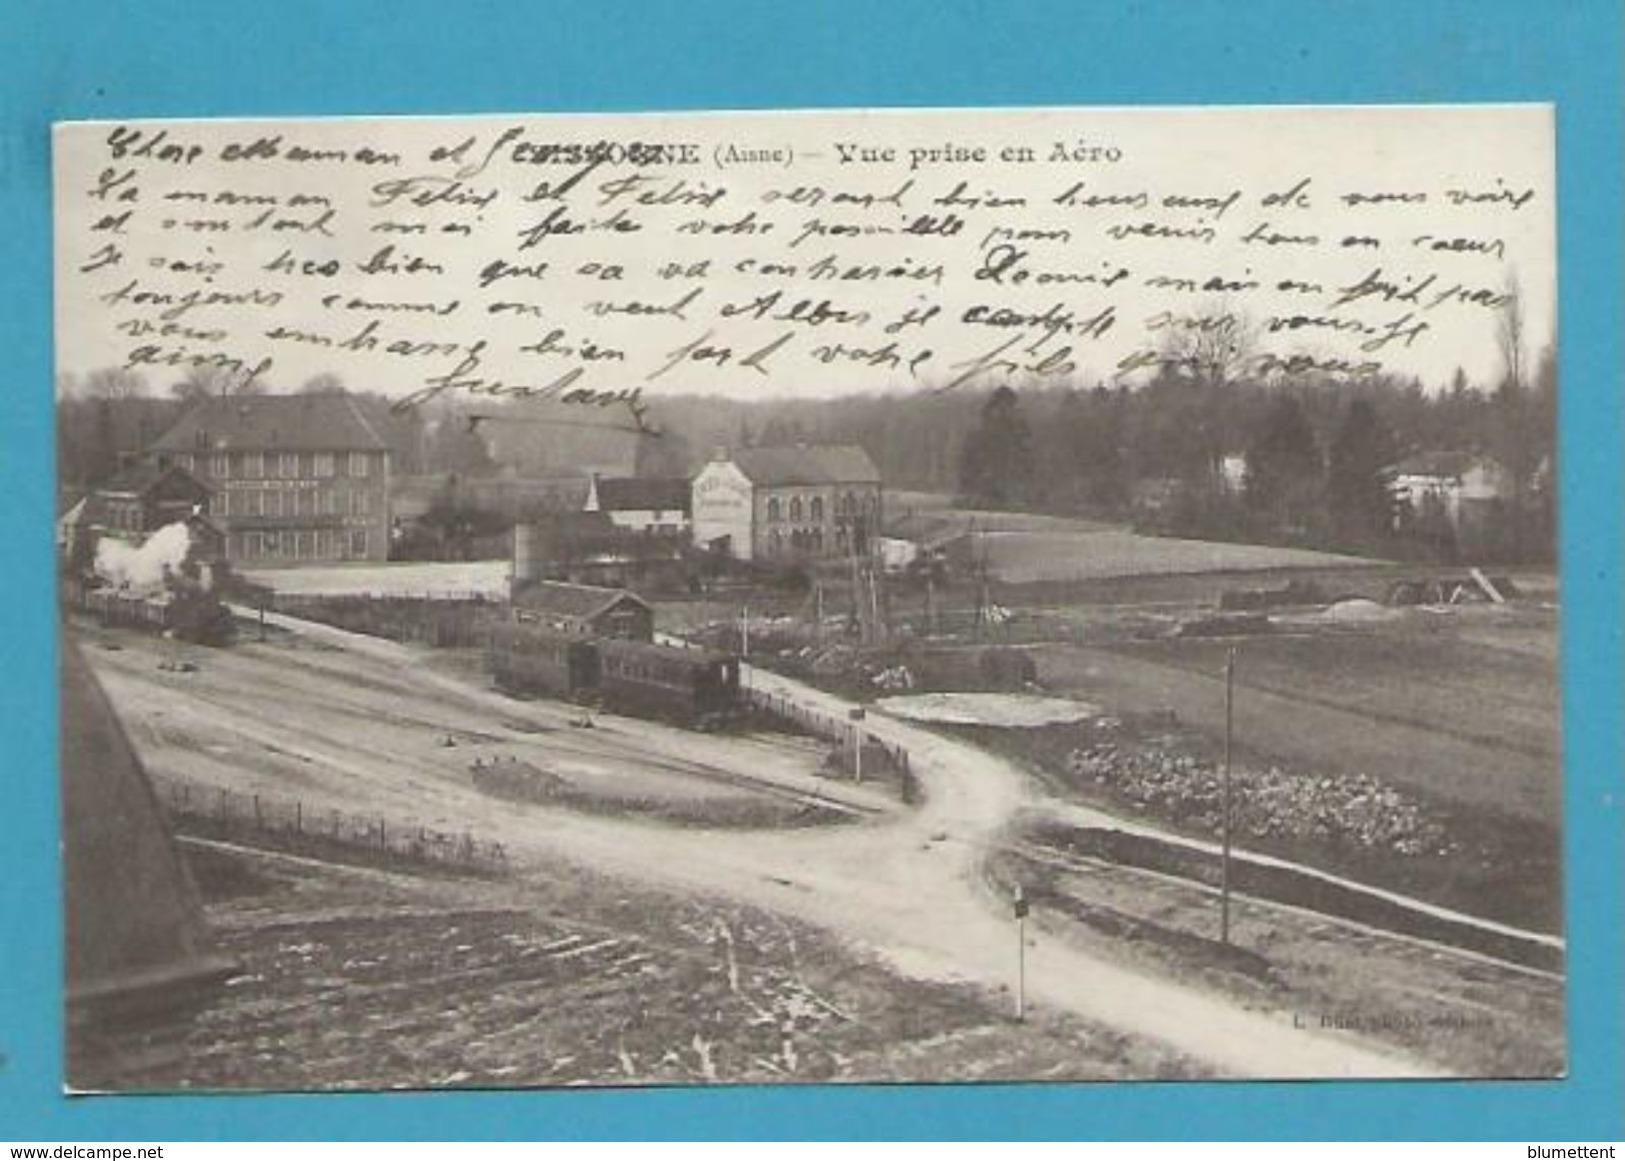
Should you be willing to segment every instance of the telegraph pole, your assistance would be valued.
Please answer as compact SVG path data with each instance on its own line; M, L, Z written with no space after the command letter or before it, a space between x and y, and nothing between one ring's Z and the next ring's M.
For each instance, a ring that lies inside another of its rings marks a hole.
M863 722L866 715L863 707L854 707L849 712L849 716L853 723L853 747L854 783L862 783L862 754L864 741Z
M749 648L749 614L748 605L742 607L740 623L741 629L741 658L748 658Z
M1017 972L1015 1010L1015 1017L1018 1022L1023 1022L1025 1017L1025 947L1024 926L1029 910L1029 905L1021 885L1017 884L1014 894L1013 908L1016 925L1017 943Z
M1222 833L1221 886L1221 941L1227 945L1230 941L1230 892L1232 805L1232 779L1231 775L1232 755L1235 650L1232 646L1227 652L1225 675L1225 729L1222 786L1221 828Z

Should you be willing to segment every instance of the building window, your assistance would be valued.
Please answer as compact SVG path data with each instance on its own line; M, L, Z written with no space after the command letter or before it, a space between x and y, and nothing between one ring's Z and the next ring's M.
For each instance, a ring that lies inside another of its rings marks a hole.
M224 517L230 514L230 492L221 491L213 494L210 505L211 515Z
M812 522L821 524L824 519L824 505L822 497L813 497L810 502L810 518Z
M792 523L800 523L803 519L803 506L801 497L797 496L791 499L790 504L790 519Z
M352 451L349 455L349 476L360 478L368 477L369 472L369 455L365 452L358 452Z
M225 480L230 478L230 458L228 454L220 453L211 456L211 473L216 479Z
M278 455L278 477L285 479L297 479L299 474L298 453L284 452Z
M175 456L173 460L175 466L183 470L190 472L192 471L194 462L191 454L187 453L183 453Z
M332 489L324 489L319 495L319 510L321 515L328 516L337 515L337 495Z
M316 452L313 458L313 475L318 478L332 478L335 474L335 462L333 452Z
M303 560L311 559L314 554L313 550L314 546L311 532L306 529L296 532L295 553L296 558Z
M351 556L357 558L365 558L367 554L367 531L363 529L352 529L349 536Z
M768 499L767 508L767 518L770 523L778 523L781 519L781 511L780 500L776 497L772 497Z
M281 519L284 513L282 492L272 491L265 494L265 516Z
M243 515L257 517L263 515L263 494L257 490L242 493L243 509Z
M257 451L244 453L242 462L243 476L248 479L260 479L264 477L264 460L263 453Z

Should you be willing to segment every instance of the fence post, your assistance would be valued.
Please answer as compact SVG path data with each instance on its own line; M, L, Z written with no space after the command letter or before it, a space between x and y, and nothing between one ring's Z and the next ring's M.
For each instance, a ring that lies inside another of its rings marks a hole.
M379 817L379 847L381 851L387 849L386 823L384 818L381 814Z
M302 800L296 799L294 803L295 819L295 830L296 834L302 834Z

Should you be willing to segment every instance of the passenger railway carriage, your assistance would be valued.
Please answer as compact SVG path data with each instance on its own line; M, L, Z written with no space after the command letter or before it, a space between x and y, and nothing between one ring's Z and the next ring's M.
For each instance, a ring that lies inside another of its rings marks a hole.
M599 685L604 704L618 710L650 716L670 717L700 728L721 728L736 714L739 702L739 660L733 656L709 651L606 638L596 643L599 655Z
M663 718L701 729L722 728L739 710L739 661L730 655L709 651L563 632L544 625L508 619L491 626L488 646L489 668L500 687L518 693L529 693L593 704L634 715Z
M492 625L488 641L488 666L499 686L512 692L535 693L566 699L585 700L596 690L598 682L597 666L598 658L591 639L559 632L538 624L505 619Z

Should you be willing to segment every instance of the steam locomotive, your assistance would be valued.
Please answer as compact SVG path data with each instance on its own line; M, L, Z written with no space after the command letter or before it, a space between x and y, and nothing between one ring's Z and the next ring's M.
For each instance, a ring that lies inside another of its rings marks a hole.
M214 594L194 585L178 585L159 592L137 592L109 586L95 586L71 579L64 585L64 599L69 606L90 615L105 625L173 635L177 639L205 645L222 645L232 641L236 632L236 622L230 611Z
M510 618L488 626L487 665L500 688L517 693L531 693L605 707L616 712L663 719L698 729L721 729L736 720L741 711L739 659L729 654L614 638L568 634L542 625Z

